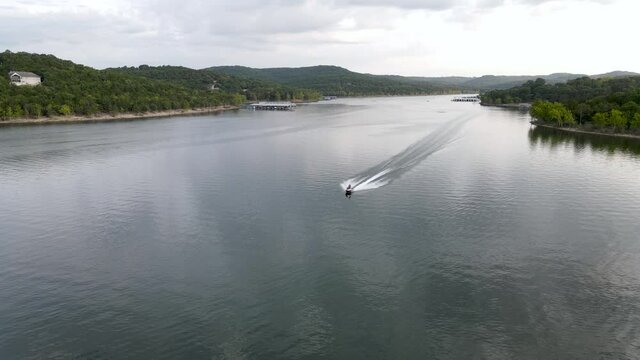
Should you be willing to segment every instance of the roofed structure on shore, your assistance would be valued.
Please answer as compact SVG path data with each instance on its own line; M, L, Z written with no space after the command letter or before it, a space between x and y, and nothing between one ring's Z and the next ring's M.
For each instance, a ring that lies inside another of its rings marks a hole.
M18 86L23 85L37 85L41 83L41 77L36 74L31 72L17 71L11 71L7 74L9 75L10 83Z
M259 102L248 105L248 107L254 110L294 110L296 106L296 103L286 102Z

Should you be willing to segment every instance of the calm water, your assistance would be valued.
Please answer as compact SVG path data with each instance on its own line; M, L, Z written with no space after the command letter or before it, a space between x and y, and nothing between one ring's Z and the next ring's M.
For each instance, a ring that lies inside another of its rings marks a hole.
M632 141L567 134L529 127L527 114L449 101L449 97L351 99L301 106L294 112L234 112L221 115L113 123L0 128L0 359L424 359L637 359L640 355L640 144ZM339 184L386 163L408 165L389 174L390 184L345 198ZM454 120L464 124L434 152L430 136Z

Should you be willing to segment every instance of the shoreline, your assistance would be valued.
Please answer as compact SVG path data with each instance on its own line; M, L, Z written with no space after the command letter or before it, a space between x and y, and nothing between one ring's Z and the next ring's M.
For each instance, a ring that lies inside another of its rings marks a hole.
M536 120L531 120L529 123L535 126L539 126L544 128L557 130L567 132L611 137L626 138L640 140L640 134L609 133L583 129L577 128L563 127L546 124L542 124L535 121ZM498 105L494 104L481 104L481 105L489 107L495 107L513 109L526 110L530 108L532 104L530 103L506 104L502 104Z
M523 103L503 104L483 104L482 102L480 103L482 106L493 107L506 108L513 109L517 109L528 110L533 105L530 103Z
M60 124L85 123L91 123L134 120L160 118L190 115L196 115L214 113L231 110L239 110L238 106L223 105L215 107L173 110L167 110L154 112L136 113L121 113L113 115L109 114L100 114L93 116L81 116L75 115L32 118L21 118L5 120L0 120L0 127L4 126L23 125L37 125Z
M541 124L531 121L530 123L535 126L539 126L545 128L574 133L586 134L603 136L623 138L628 138L633 139L640 140L640 135L630 134L613 133L609 133L594 131L587 130L575 128L559 127L551 125Z

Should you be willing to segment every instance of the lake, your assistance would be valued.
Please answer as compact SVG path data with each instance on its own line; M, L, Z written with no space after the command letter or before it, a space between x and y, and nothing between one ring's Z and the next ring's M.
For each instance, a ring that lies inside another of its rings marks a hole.
M341 99L299 106L294 112L240 111L211 115L122 122L0 128L0 359L636 359L640 355L640 145L637 141L567 133L531 127L527 113L452 101L450 96ZM364 181L347 200L342 185Z

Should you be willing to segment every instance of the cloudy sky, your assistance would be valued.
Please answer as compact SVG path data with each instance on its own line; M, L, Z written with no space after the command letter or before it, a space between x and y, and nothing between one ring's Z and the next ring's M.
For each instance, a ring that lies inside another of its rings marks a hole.
M293 67L323 64L339 65L358 72L425 76L503 74L545 74L555 72L570 72L592 74L616 70L640 71L637 18L640 8L639 0L580 0L560 1L536 0L275 0L0 0L0 50L46 53L98 68L129 65L181 65L195 68L236 64L254 67Z

